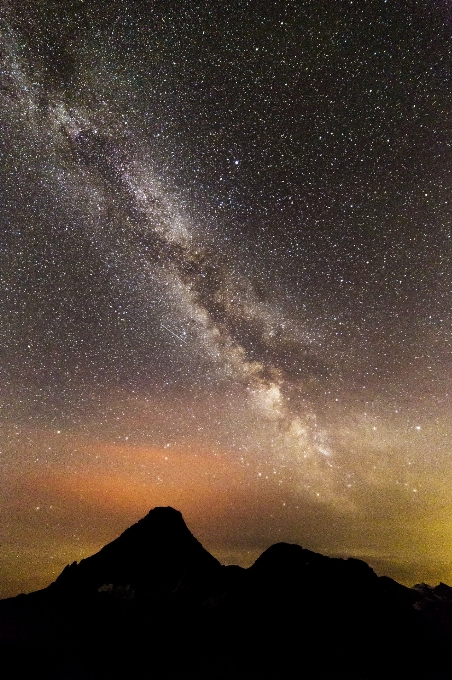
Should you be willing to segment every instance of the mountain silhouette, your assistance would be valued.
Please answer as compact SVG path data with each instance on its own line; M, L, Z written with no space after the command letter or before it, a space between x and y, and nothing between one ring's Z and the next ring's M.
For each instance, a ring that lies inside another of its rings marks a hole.
M53 590L67 591L71 590L85 593L96 590L104 586L104 592L114 589L125 588L137 595L154 592L174 591L178 588L209 583L214 575L221 569L220 562L207 552L191 533L187 527L180 512L170 507L156 507L143 518L126 530L115 540L108 544L93 556L67 566L52 586Z
M50 680L86 680L151 678L155 680L296 680L379 680L383 678L426 680L452 679L452 589L443 583L435 588L422 584L410 589L386 577L378 577L364 561L327 557L293 544L279 543L267 548L251 567L222 566L189 531L179 511L158 506L93 556L67 566L53 584L41 591L0 601L0 655L3 678L45 677Z

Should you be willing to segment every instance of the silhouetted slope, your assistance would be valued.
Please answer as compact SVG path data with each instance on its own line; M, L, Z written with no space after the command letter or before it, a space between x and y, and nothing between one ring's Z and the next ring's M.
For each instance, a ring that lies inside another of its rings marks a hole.
M184 521L180 512L170 507L156 507L112 542L90 557L66 567L51 587L55 589L88 592L106 585L130 587L131 591L137 591L142 594L154 592L169 591L186 586L206 583L221 567L220 563L204 549L198 540L191 534Z
M156 508L95 555L65 569L56 582L43 591L0 602L0 655L4 678L44 677L48 680L112 680L145 678L155 680L301 680L378 680L384 679L445 680L452 678L452 619L451 590L448 586L408 588L385 577L379 577L361 560L328 558L295 545L279 543L266 550L249 569L221 566L190 533L180 513L170 508Z
M279 543L266 550L248 570L239 587L228 593L218 607L215 615L235 659L234 666L245 668L247 673L257 672L257 677L281 678L293 676L294 669L310 678L426 678L441 677L444 649L436 644L428 628L412 606L418 600L415 592L387 578L379 578L368 565L360 560L328 558L295 545ZM252 649L260 651L253 655Z

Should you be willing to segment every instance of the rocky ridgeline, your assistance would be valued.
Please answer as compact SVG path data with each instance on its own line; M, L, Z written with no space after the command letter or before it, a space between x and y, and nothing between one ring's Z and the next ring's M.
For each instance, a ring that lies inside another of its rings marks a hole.
M0 653L7 678L44 677L56 680L130 678L220 680L284 680L291 677L322 680L375 680L383 678L441 680L452 677L452 588L444 584L434 587L421 584L409 589L386 577L379 577L361 560L329 558L291 544L279 543L266 550L249 569L221 565L192 535L179 512L171 508L156 508L93 556L66 567L56 581L45 590L0 602Z

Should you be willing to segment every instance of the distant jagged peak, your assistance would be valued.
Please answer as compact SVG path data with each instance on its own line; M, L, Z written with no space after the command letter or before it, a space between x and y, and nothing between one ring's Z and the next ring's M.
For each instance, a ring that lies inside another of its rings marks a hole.
M424 583L420 583L413 586L413 590L420 594L424 599L429 600L439 600L448 602L452 602L452 587L442 582L435 586Z

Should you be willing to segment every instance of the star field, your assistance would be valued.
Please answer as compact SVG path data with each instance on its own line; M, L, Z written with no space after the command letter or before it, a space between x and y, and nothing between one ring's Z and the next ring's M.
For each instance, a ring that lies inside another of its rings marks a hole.
M352 555L366 560L378 571L404 582L452 580L451 494L451 182L451 65L452 15L447 2L386 0L319 2L98 2L42 0L29 4L10 1L0 10L1 370L0 596L47 585L68 562L90 554L156 505L172 505L182 511L192 531L221 561L248 564L269 545L281 539L332 555Z

